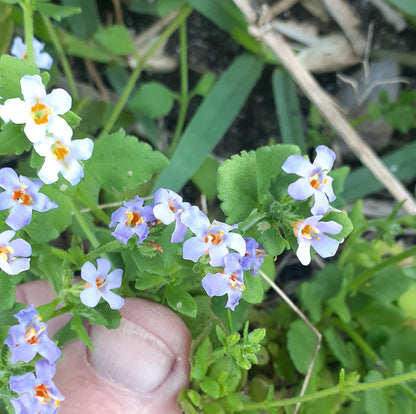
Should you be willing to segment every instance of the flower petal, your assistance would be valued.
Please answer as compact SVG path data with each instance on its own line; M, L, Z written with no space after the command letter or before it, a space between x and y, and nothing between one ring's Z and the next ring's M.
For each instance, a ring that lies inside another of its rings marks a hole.
M202 285L207 294L211 297L216 296L222 296L228 292L228 287L229 275L222 273L218 273L214 274L207 274L202 280Z
M81 278L86 281L92 285L95 285L96 278L97 274L97 270L95 266L91 262L87 261L82 265L81 270Z
M283 163L282 168L286 173L290 174L294 174L298 175L302 177L309 177L310 173L312 169L312 164L300 155L292 155L287 158L287 160Z
M72 156L76 159L79 160L86 160L90 158L92 154L94 145L92 140L88 138L84 138L86 139L79 139L72 141L71 148L70 148Z
M104 258L99 258L96 260L97 264L97 275L103 277L109 274L109 273L111 269L111 263L108 259Z
M105 301L107 301L111 309L119 309L124 306L125 301L121 296L113 292L109 291L104 291L106 292L102 292L102 296Z
M314 167L318 167L322 171L326 170L329 171L331 170L336 157L336 155L334 151L327 147L323 145L321 145L316 148L316 152L317 154L313 164Z
M298 237L298 248L296 252L296 255L301 263L304 265L308 265L310 263L311 259L310 246L310 242L306 240L301 237Z
M30 105L34 104L37 98L42 98L46 97L46 90L44 85L43 85L41 77L38 75L26 75L21 78L20 82L22 94L25 101Z
M28 122L31 120L30 115L30 105L26 102L18 98L13 98L5 101L3 108L3 115L10 119L13 123L18 124L23 124Z
M120 288L122 282L123 270L121 269L115 269L110 273L108 274L107 285L108 289ZM99 258L98 260L97 258L97 264L98 262Z
M11 209L9 215L6 220L6 224L11 228L16 231L29 224L31 220L32 216L32 210L30 207L21 205L16 203Z
M208 247L206 243L203 242L200 238L196 237L192 237L184 242L183 247L183 258L186 260L190 260L194 262L198 262L199 258L206 253Z
M72 105L72 99L69 93L62 88L58 88L51 91L44 99L45 104L51 109L53 114L60 115L64 114L70 110Z
M95 284L95 280L94 282L94 286L92 286L82 291L80 295L80 299L83 304L89 307L95 307L98 303L101 297L100 291L96 288Z
M324 214L328 211L329 207L329 203L327 198L325 194L323 192L319 191L315 191L314 202L314 204L311 209L311 213L315 216L316 215L320 215Z
M339 244L340 243L336 240L324 235L320 235L319 241L314 239L311 240L311 245L314 249L322 258L326 258L334 256L338 248Z
M205 236L210 225L210 222L207 216L196 206L192 206L182 213L181 218L182 223L186 225L196 236L201 237Z
M316 192L310 184L309 179L310 178L301 178L296 181L288 186L288 190L287 191L290 196L291 197L296 200L303 200L307 199L313 195Z

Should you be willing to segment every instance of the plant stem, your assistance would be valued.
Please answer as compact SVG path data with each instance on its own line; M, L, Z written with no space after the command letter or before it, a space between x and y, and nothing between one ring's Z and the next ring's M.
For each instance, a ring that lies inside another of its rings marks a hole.
M293 405L299 403L316 400L322 398L341 393L341 392L346 394L351 393L364 391L397 385L408 381L412 381L416 380L416 371L391 377L375 382L352 384L345 384L341 390L339 385L299 397L284 399L277 401L257 403L250 403L244 404L242 411L246 411L263 409L266 410L270 408Z
M32 4L30 0L25 1L20 3L23 10L24 20L24 28L25 36L26 50L27 60L31 63L35 63L34 57L33 40L33 8Z
M175 151L179 143L185 121L189 99L188 91L189 87L188 80L187 48L186 25L186 20L180 25L180 46L181 50L180 57L180 68L181 86L180 107L178 119L173 137L172 142L168 151L168 156L171 157Z
M84 217L76 206L74 202L70 199L71 206L73 213L81 228L90 242L93 247L96 248L98 247L100 243L99 242L95 235L90 228L88 224L85 220Z
M121 248L121 244L118 240L114 240L112 241L107 243L101 246L95 250L87 254L86 259L88 260L92 260L105 253L113 251L117 249Z
M227 308L227 312L229 328L229 332L232 333L234 332L233 328L232 315L230 309Z
M98 218L107 226L109 225L111 220L110 219L107 214L106 214L86 197L78 188L75 193L75 194L79 201L80 201L84 204L92 211L94 215Z
M153 54L175 31L186 19L193 9L187 4L179 13L175 19L165 30L137 64L128 81L123 92L112 113L105 125L100 135L101 136L105 135L111 130L127 101L147 61Z
M72 96L74 100L78 100L79 96L77 90L75 80L67 58L64 49L60 40L56 33L56 32L48 17L41 14L41 17L49 35L52 42L58 54L62 67L63 71L68 82L69 89Z
M416 255L416 247L413 247L401 253L389 258L385 260L373 267L363 272L359 275L351 282L347 288L347 292L354 292L364 283L377 272L391 265L399 262L409 257Z

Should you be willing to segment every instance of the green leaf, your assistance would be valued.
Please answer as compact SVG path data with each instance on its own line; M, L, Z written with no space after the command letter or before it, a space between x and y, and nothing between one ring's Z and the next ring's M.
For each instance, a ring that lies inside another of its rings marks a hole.
M249 303L255 303L253 304L261 303L263 299L264 293L261 280L259 275L253 275L249 272L244 272L244 281L246 289L243 293L242 299Z
M75 129L79 124L81 120L81 118L75 113L71 111L69 111L63 115L62 114L62 118L64 118L72 129Z
M127 55L133 52L135 48L129 33L127 29L124 25L112 25L114 26L109 26L99 30L99 31L94 34L94 39L103 47L108 50L112 53L116 55Z
M416 17L416 11L415 4L413 0L388 0L389 2L400 9L405 13L413 17Z
M190 94L191 96L196 95L203 96L201 97L206 97L211 91L215 84L216 80L217 79L215 74L211 72L205 72L198 82L194 89L192 90Z
M193 362L190 375L192 379L198 380L202 379L206 375L208 368L209 362L209 358L211 354L212 349L212 345L209 338L205 338L201 344L197 349L193 357Z
M416 331L412 328L408 326L402 326L399 330L394 333L394 335L389 336L387 343L381 347L381 356L383 360L391 370L393 370L397 360L402 361L404 370L407 370L413 364L413 370L416 359L416 348L414 345L416 342Z
M366 196L382 189L383 185L377 180L367 168L362 167L351 172L347 177L345 181L343 196L346 200L352 200ZM381 159L383 162L397 178L401 180L414 178L416 175L416 170L414 166L414 162L416 155L416 143L413 142L396 151L389 154Z
M32 148L32 144L27 138L23 131L22 125L18 125L11 122L6 123L8 124L3 125L0 132L0 155L9 155L13 154L18 155L26 151L28 151Z
M337 212L333 211L325 215L323 221L327 222L328 221L334 221L342 225L342 229L340 233L335 235L331 235L329 236L341 242L342 241L350 234L353 229L352 223L348 216L347 212L343 211L341 212Z
M158 15L162 17L166 15L172 11L179 8L180 7L185 3L185 0L157 0L157 9Z
M193 176L192 179L193 182L201 193L205 195L208 200L214 200L217 195L217 173L219 166L219 161L215 158L208 156L204 161Z
M212 398L217 399L219 398L220 394L220 387L217 381L211 378L204 378L200 384L200 386L201 390L205 392L206 394Z
M57 239L62 232L69 227L72 222L72 214L71 202L66 194L54 185L44 185L41 190L41 192L47 195L51 201L55 201L59 207L42 213L38 212L33 212L33 216L30 224L25 227L25 231L29 234L32 239L39 243Z
M13 35L14 21L10 18L10 14L12 10L12 5L0 4L0 54L6 53L10 45L11 40Z
M73 331L75 331L79 338L81 340L87 345L90 350L90 351L94 351L94 347L84 327L81 319L79 315L75 314L74 314L72 319L71 320L70 326Z
M197 313L197 306L195 301L191 295L187 291L180 287L167 285L165 289L165 296L168 303L171 308L178 312L191 317L195 317Z
M45 3L38 3L37 8L38 11L45 16L52 18L55 20L60 22L64 18L66 18L75 14L81 13L81 9L77 7L60 6L55 4Z
M317 337L309 327L301 320L297 320L291 324L287 335L287 345L290 356L297 370L303 374L306 374L312 359L313 353L317 343ZM323 362L322 351L318 353L313 371L318 372Z
M146 290L159 285L162 283L163 279L162 275L154 273L140 271L138 274L137 281L136 279L135 285L136 289L141 290Z
M15 301L15 287L21 278L17 278L2 271L0 271L0 311L2 312L13 308Z
M71 16L68 21L72 34L82 39L87 39L91 37L98 29L101 23L98 8L95 0L62 0L62 3L66 6L71 6L77 8L81 8L82 13L75 15Z
M260 206L269 195L269 189L272 183L281 173L282 177L284 173L281 169L281 166L288 156L294 154L299 154L299 147L291 145L274 145L272 146L262 147L255 151L246 152L244 151L239 155L235 155L221 165L218 170L218 197L222 202L221 207L227 217L227 221L231 223L237 223L242 221L249 216L252 211Z
M171 111L174 103L174 94L167 87L160 83L156 82L149 82L142 85L138 91L133 94L129 101L129 107L133 110L137 111L153 119L165 116Z
M350 370L358 370L360 367L360 361L358 357L358 352L356 348L353 343L349 342L345 342L343 338L336 332L334 328L330 327L323 332L324 338L330 349L337 359L341 362L342 366Z
M23 59L21 60L8 55L2 55L0 58L0 95L3 99L7 99L21 97L21 91L20 80L25 75L35 75L39 74L39 70L35 64Z
M288 242L284 239L279 231L273 228L270 228L264 231L259 231L256 236L256 240L263 246L268 255L273 256L279 256L285 249L289 250L290 246Z
M255 56L244 54L233 63L222 76L199 108L187 127L167 169L163 171L156 183L154 188L165 187L177 192L189 180L222 137L238 114L241 108L261 74L263 67L263 61Z
M100 139L96 140L92 157L86 163L85 170L94 177L106 191L111 192L115 189L121 192L131 189L136 189L138 185L151 179L154 173L158 172L166 166L168 161L162 153L155 151L147 144L139 141L136 137L130 136L126 136L124 131L117 131L116 133L102 136Z
M365 409L367 414L371 414L375 413L380 414L389 414L389 404L387 396L383 389L376 389L372 390L368 390L364 392ZM378 371L372 370L368 372L365 378L365 382L369 383L379 381L384 379L383 375Z
M273 91L276 109L283 143L288 144L293 144L298 145L302 154L306 153L306 147L303 129L303 117L301 113L298 97L296 91L296 86L288 72L283 69L275 69L272 75Z

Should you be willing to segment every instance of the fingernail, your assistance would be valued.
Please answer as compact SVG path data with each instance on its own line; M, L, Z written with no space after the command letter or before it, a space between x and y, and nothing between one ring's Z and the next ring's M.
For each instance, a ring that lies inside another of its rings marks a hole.
M90 332L90 337L95 349L93 352L88 351L88 361L97 374L106 379L115 383L119 386L136 393L149 393L157 389L165 380L172 370L175 361L175 357L172 352L163 341L144 328L123 318L119 328L113 331L98 325L92 325Z

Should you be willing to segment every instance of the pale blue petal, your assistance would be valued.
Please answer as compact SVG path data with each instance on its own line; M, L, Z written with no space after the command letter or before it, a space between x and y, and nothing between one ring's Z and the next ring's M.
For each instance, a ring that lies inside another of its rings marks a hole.
M225 306L225 308L228 308L234 311L235 307L238 305L239 301L242 296L242 292L232 289L231 288L228 292L228 300Z
M30 207L21 205L16 203L11 209L9 215L6 220L6 224L11 228L16 231L29 224L31 220L32 216L32 210Z
M244 239L240 234L236 233L228 233L223 236L223 240L225 245L230 248L238 252L240 256L244 256L246 251L246 243Z
M186 225L196 236L200 237L204 237L207 233L208 229L210 225L210 222L207 216L196 206L192 206L182 213L181 218L182 223Z
M332 186L333 178L329 176L327 176L327 184L324 185L322 189L322 190L327 196L329 201L332 202L336 199Z
M95 307L98 303L101 297L100 291L96 288L95 284L95 280L94 282L94 286L87 288L81 292L80 296L81 302L85 305L89 307Z
M97 275L103 277L109 273L111 269L111 262L107 259L103 258L99 258L96 260L97 264Z
M340 243L336 240L324 235L321 235L319 239L320 240L313 239L311 240L311 244L315 251L323 258L325 258L334 256L338 248L339 244Z
M108 274L107 284L106 285L108 289L120 288L122 282L123 270L121 269L115 269L115 270Z
M180 217L177 217L176 221L176 225L173 234L172 232L171 243L177 243L181 242L185 239L187 232L188 229L186 225L185 225L181 222Z
M202 285L207 294L211 297L216 296L222 296L228 292L228 286L229 276L223 273L218 273L214 274L207 274L202 280Z
M288 186L288 192L289 196L296 200L305 200L312 196L316 191L310 184L309 177L307 178L301 178L296 181Z
M318 226L317 226L319 230L323 233L333 234L337 234L340 233L343 227L338 223L334 221L331 221L327 222L320 222Z
M175 220L175 216L173 212L169 209L168 205L160 203L161 204L156 204L153 208L153 213L156 218L166 225L170 224Z
M11 208L14 204L15 203L9 191L5 192L0 193L0 210L5 210Z
M200 238L196 237L192 237L184 242L183 247L183 258L186 260L190 260L194 262L197 262L201 256L205 254L208 249L208 245L201 240Z
M298 248L296 252L296 255L301 263L304 265L308 265L309 264L311 260L310 245L310 241L306 240L302 237L298 237Z
M286 173L291 174L293 173L302 177L309 177L310 173L312 169L312 164L300 155L292 155L287 158L287 160L283 163L282 168Z
M16 188L20 188L21 186L18 176L12 168L6 167L0 169L0 186L5 189L7 190L11 190L11 191Z
M311 209L311 213L314 215L320 215L324 214L328 211L329 207L329 203L327 198L325 194L323 192L319 191L315 191L314 204L312 208Z
M123 298L119 295L113 292L109 291L104 291L106 292L102 292L102 296L105 301L107 301L111 309L119 309L123 306L125 302Z
M97 274L97 270L95 266L91 262L87 261L82 265L81 270L81 278L91 284L95 286Z
M322 171L326 170L329 171L331 170L336 157L336 155L334 151L333 151L329 148L323 145L321 145L316 148L316 152L317 154L313 164L314 167L318 167Z
M32 252L31 245L26 241L22 239L15 239L17 240L12 240L9 244L9 245L14 251L14 255L18 257L30 257Z
M214 267L221 266L225 265L224 264L224 258L229 252L225 244L223 243L222 243L218 245L209 245L209 255L210 259L209 264Z

